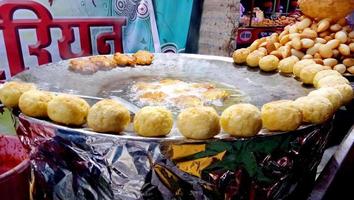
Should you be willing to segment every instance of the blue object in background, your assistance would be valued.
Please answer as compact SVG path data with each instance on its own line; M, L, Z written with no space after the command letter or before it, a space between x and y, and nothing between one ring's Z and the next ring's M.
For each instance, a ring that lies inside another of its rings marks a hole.
M192 12L193 4L193 0L166 1L157 0L153 1L155 13L158 30L161 47L161 52L184 52L186 46L188 33L189 31Z
M191 22L193 7L193 3L199 0L181 0L177 1L155 0L112 0L112 16L122 16L127 18L127 24L123 30L123 48L125 53L132 53L142 49L154 52L184 52L186 48Z
M154 41L158 36L154 37L153 34L157 34L157 30L152 30L153 26L152 22L154 21L154 15L151 0L112 0L112 15L123 17L127 18L127 25L123 29L123 48L124 52L129 53L133 53L137 51L142 49L147 50L154 52L158 52L159 46L153 44L159 41Z

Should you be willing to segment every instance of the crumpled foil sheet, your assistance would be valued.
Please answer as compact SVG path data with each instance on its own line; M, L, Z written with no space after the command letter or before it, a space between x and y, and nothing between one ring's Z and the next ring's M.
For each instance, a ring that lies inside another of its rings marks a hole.
M150 140L139 137L133 138L126 138L119 136L99 134L87 134L77 129L63 128L45 123L41 123L19 114L17 133L23 143L30 151L35 188L33 194L35 199L186 199L283 199L290 198L316 170L322 156L326 142L332 126L331 122L321 125L311 126L292 132L266 136L259 136L248 139L216 139L203 141L181 140Z

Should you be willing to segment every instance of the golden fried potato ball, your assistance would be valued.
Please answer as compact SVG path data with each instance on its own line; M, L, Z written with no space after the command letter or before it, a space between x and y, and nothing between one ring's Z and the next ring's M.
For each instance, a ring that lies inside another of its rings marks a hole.
M276 56L272 55L268 55L263 57L262 57L259 62L259 67L264 71L273 71L277 69L279 64L279 60Z
M293 66L300 60L295 56L292 56L288 57L284 59L282 59L279 63L278 68L280 72L285 73L293 73Z
M247 55L246 62L249 67L257 67L259 64L260 59L266 55L263 52L255 50L256 51L251 52L248 56Z
M323 78L318 81L317 88L326 87L332 87L337 85L348 84L349 84L349 81L345 78L342 76L328 76Z
M298 108L300 108L300 109L302 113L304 123L305 122L316 124L320 124L328 120L332 115L334 111L333 110L333 106L331 102L325 97L321 96L304 96L306 97L301 97L295 100L295 103Z
M343 97L339 91L339 90L332 87L325 87L313 91L308 94L308 96L321 96L326 98L332 103L334 111L335 111L341 106L343 101Z
M325 77L334 75L335 76L341 76L341 75L338 71L334 70L323 70L319 72L315 75L315 76L313 80L313 85L317 88L318 88L318 84L319 80L320 80Z
M150 65L152 63L154 56L153 54L147 51L141 50L140 50L134 54L133 55L133 56L136 60L136 64L141 65Z
M173 126L173 119L172 114L170 111L163 107L153 106L148 106L141 109L141 110L137 112L134 118L134 129L137 134L141 136L149 137L153 137L164 136L170 133L171 130Z
M250 137L255 135L259 132L262 127L262 123L261 114L259 110L256 106L249 104L237 104L231 106L224 110L221 116L220 121L221 126L224 131L233 136L238 137Z
M279 100L281 101L276 101L264 104L262 107L261 112L261 116L264 129L265 128L269 130L270 131L292 131L297 129L300 125L302 121L302 114L300 109L295 105L294 101L286 100Z
M354 66L350 66L352 67L349 67L346 69L349 73L354 74Z
M116 65L121 66L134 66L136 62L136 61L135 57L134 57L127 55L119 53L115 53L113 58L116 64Z
M242 49L238 49L235 51L234 52L232 56L235 63L240 64L245 63L248 55L250 54L250 50L246 48L240 48Z
M52 93L44 91L36 90L31 90L22 94L19 100L19 107L22 112L23 113L29 116L34 117L48 117L47 110L48 102L52 100L54 96Z
M294 64L293 69L293 74L297 77L301 76L300 75L301 70L305 67L312 64L316 64L316 62L314 60L310 59L304 59L306 60L301 60L298 62Z
M264 47L260 47L256 50L263 52L264 55L267 55L268 53L267 49Z
M127 108L115 101L110 99L105 99L98 102L91 107L89 111L87 119L88 127L97 132L111 132L118 133L122 131L127 127L130 122L130 113Z
M178 115L177 126L182 135L187 138L194 139L208 139L213 137L219 133L220 131L219 117L217 113L214 108L210 107L199 106L197 107L191 107L184 110Z
M34 84L30 83L19 82L15 81L10 81L12 82L6 82L0 90L0 99L3 104L7 107L17 107L19 102L20 96L25 92L36 89L36 87Z
M70 61L68 69L74 72L76 72L84 74L91 74L96 73L99 69L99 67L97 66L88 59L81 58L71 59Z
M334 66L333 69L334 70L340 73L340 74L344 74L347 70L347 67L343 64L338 64Z
M346 84L342 84L340 85L336 85L332 87L336 89L342 94L342 100L343 104L346 104L352 101L353 99L353 89L350 85Z
M323 70L324 70L323 66L318 64L310 64L303 68L300 73L300 79L303 83L308 84L312 84L313 82L314 76L319 72Z
M63 94L64 95L60 95L53 97L53 98L48 104L47 110L49 118L53 121L61 124L78 126L83 125L86 121L86 120L90 106L89 105L85 100L79 97L71 95Z

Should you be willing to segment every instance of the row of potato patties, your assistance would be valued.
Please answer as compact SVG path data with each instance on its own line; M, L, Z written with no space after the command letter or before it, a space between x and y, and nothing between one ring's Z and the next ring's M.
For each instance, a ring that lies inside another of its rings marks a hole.
M83 99L74 95L62 94L56 95L47 91L38 90L34 84L12 81L4 84L0 91L0 101L7 107L15 108L17 107L26 115L38 118L50 118L51 120L60 124L71 126L82 126L87 122L89 127L100 132L100 131L113 132L121 132L130 122L130 115L129 111L118 103L112 100L106 100L96 104L90 108L89 104Z
M152 63L154 56L153 54L147 51L141 50L132 55L132 56L120 53L115 53L112 57L103 55L93 56L86 58L77 58L70 61L69 66L69 70L85 74L92 74L100 70L103 71L110 70L118 66L123 67L129 66L133 67L136 65L149 65Z
M123 131L131 121L130 113L126 108L116 101L109 99L105 99L98 102L91 107L85 100L79 97L65 94L55 95L50 92L38 90L34 84L13 81L5 83L0 90L0 100L5 106L13 108L18 107L26 115L38 118L48 118L57 123L69 126L79 127L87 123L88 127L97 132L118 133ZM134 126L137 133L144 136L155 136L168 134L172 127L173 121L171 112L164 108L154 107L151 112L148 107L141 110L134 119ZM147 123L146 118L151 118L153 123Z
M263 125L269 130L279 130L288 131L295 127L300 123L321 123L330 118L339 107L352 101L353 97L353 90L348 81L342 74L346 72L353 73L354 67L354 61L353 57L354 47L354 33L343 19L336 22L325 19L318 21L303 16L300 21L292 25L286 27L284 31L279 34L275 33L268 37L258 39L249 47L236 50L233 55L234 62L238 64L246 63L250 67L258 67L264 71L273 71L278 70L280 73L291 74L305 84L312 84L317 89L305 97L301 97L292 102L288 100L268 103L262 107L262 119ZM288 130L283 127L289 126ZM282 114L284 110L288 111ZM288 121L289 123L283 124Z
M308 96L299 98L294 101L290 100L284 100L271 102L263 105L260 111L256 106L246 103L233 105L224 110L220 117L213 107L198 106L187 108L181 111L177 118L177 127L182 135L187 138L196 139L206 139L211 138L220 133L221 129L232 136L239 137L250 137L258 134L262 127L270 131L291 131L295 130L302 124L320 124L325 122L330 119L335 111L342 105L352 100L353 96L353 89L347 84L338 84L332 87L323 87L310 93ZM127 127L131 120L129 111L122 104L110 99L105 99L98 102L91 107L85 100L73 95L55 95L49 92L37 90L33 84L16 82L8 82L0 89L0 100L5 106L12 107L19 107L23 113L29 116L41 118L49 117L52 121L69 126L82 126L87 122L88 127L97 132L110 133L118 133L122 131ZM167 109L163 107L146 106L136 113L133 123L135 132L139 135L143 136L152 137L164 136L170 133L173 126L173 120L172 113ZM336 77L337 75L332 74L326 77Z

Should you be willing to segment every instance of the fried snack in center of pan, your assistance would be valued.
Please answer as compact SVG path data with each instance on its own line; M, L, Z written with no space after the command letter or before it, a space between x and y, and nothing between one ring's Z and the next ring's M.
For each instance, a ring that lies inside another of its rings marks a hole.
M136 63L136 58L132 56L127 55L120 53L115 53L113 58L115 62L118 66L134 66Z
M69 70L71 70L71 71L89 75L97 72L99 68L98 66L97 66L89 60L87 59L78 58L70 61L69 66Z
M101 70L109 70L115 67L116 67L116 63L114 62L113 58L108 57L103 55L99 55L90 57L89 56L89 60L94 64Z
M62 94L62 95L55 96L48 104L47 110L49 118L55 122L66 125L73 126L80 126L86 123L86 120L90 106L89 105L85 100L79 97L71 95L66 94Z
M133 56L136 60L136 64L139 65L148 65L152 64L152 63L154 56L153 54L147 51L141 50L140 50L134 54L133 55Z

